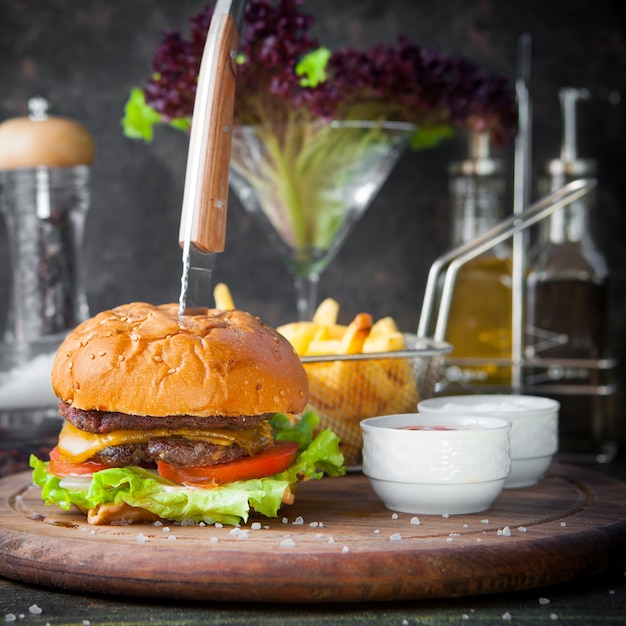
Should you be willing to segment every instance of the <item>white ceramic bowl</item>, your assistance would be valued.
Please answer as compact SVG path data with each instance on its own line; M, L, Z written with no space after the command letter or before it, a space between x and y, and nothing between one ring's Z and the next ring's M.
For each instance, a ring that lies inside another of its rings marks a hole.
M389 509L400 512L437 515L474 513L488 509L501 492L510 469L510 422L500 418L456 415L443 418L436 416L412 413L369 418L360 422L363 435L363 472L368 478L375 492ZM432 427L445 427L447 430L433 430Z
M511 470L503 488L519 488L534 485L541 479L549 467L558 449L558 419L559 403L554 400L537 396L497 394L477 394L471 395L450 396L426 399L418 404L419 415L438 415L440 419L446 419L448 415L460 414L489 415L504 418L512 423L511 436Z

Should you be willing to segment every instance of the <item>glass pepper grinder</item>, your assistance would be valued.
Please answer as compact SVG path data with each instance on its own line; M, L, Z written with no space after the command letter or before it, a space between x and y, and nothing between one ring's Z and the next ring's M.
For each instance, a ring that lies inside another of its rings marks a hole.
M461 266L455 281L446 330L445 340L453 345L453 351L446 361L444 388L448 391L485 392L499 390L509 392L511 383L512 257L509 242L499 245ZM470 133L468 159L452 163L449 169L449 186L453 212L451 240L453 246L468 242L497 224L504 216L506 185L504 160L493 156L488 133Z
M539 225L537 242L528 259L526 356L530 364L525 377L525 388L533 393L551 396L560 401L560 453L578 458L606 462L612 460L617 452L616 431L611 402L614 389L610 377L614 362L609 356L610 315L609 310L609 274L606 261L594 240L590 226L596 201L594 192L560 209ZM564 131L560 157L549 162L543 177L538 183L541 195L557 190L572 180L594 176L597 168L595 160L579 158L577 151L577 104L591 95L587 90L567 87L559 91Z
M0 124L0 211L5 221L11 271L11 282L0 351L0 416L34 414L55 405L49 380L52 357L67 331L88 317L88 306L83 286L81 258L85 218L89 205L89 167L93 159L94 147L91 135L78 123L64 118L48 115L48 102L43 98L31 98L29 102L29 115L8 120Z

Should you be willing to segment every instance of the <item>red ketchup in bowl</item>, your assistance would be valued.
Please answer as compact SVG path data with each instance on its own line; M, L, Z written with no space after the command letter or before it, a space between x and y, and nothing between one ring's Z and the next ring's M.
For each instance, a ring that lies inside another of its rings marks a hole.
M453 427L441 425L416 425L412 426L397 427L402 430L410 430L439 431L463 430L467 430L467 428L459 427Z

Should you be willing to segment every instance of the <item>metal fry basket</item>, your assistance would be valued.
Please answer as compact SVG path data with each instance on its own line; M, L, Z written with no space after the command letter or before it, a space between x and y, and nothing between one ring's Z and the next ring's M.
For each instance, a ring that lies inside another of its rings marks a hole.
M431 396L441 372L444 357L452 348L450 344L404 333L405 349L400 351L346 355L301 356L309 380L310 404L320 416L322 427L332 429L341 438L341 448L348 466L360 465L361 460L362 437L359 424L362 419L374 416L416 412L418 402Z

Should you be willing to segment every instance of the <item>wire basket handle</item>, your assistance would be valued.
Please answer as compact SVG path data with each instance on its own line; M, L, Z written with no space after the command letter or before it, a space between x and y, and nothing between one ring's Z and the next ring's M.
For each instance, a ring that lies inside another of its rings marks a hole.
M559 209L583 197L597 186L596 178L586 178L573 181L536 202L524 211L503 220L487 231L471 240L454 248L440 256L430 267L417 333L421 337L428 337L434 312L440 275L447 264L438 310L437 321L432 337L437 341L443 341L445 334L454 284L459 268L464 264L547 217Z

